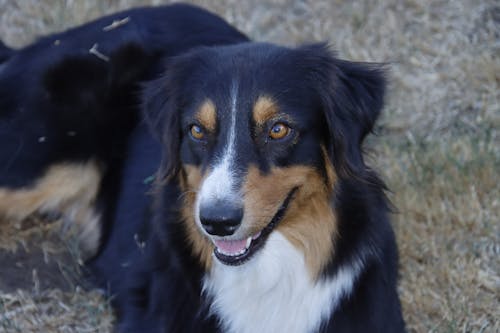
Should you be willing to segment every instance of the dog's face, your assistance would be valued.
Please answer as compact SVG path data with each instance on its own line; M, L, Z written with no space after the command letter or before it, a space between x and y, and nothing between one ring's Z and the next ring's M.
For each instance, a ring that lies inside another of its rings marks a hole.
M302 251L312 275L318 274L331 256L336 236L337 226L333 202L335 185L338 178L363 169L360 147L363 138L370 129L380 109L383 92L383 79L377 70L334 59L323 45L290 49L264 44L244 44L236 46L199 50L177 59L170 65L166 77L153 83L146 91L147 115L166 146L163 169L164 175L179 182L185 197L183 216L194 251L206 266L211 266L212 254L225 265L242 265L265 249L266 241L271 233L280 232L296 247Z

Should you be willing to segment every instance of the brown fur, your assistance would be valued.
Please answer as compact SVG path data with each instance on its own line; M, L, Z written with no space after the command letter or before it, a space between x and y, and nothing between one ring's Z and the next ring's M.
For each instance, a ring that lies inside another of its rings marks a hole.
M325 185L325 180L316 169L306 166L296 166L284 168L274 168L268 175L262 175L256 167L250 167L244 186L245 200L245 217L243 223L253 233L258 231L265 227L270 221L292 189L298 186L298 190L289 205L287 213L277 227L291 243L304 253L305 260L312 277L316 278L329 259L332 255L334 238L337 230L336 220L330 204L332 186Z
M181 182L181 187L184 192L184 204L181 211L186 227L188 239L191 245L194 255L199 258L200 262L207 271L209 271L212 264L212 255L214 248L213 243L201 232L196 224L194 217L194 211L196 196L203 179L200 168L192 165L184 165L183 170L184 170Z
M258 232L268 225L292 189L297 187L298 189L290 203L287 213L277 227L290 242L304 253L305 260L312 277L316 278L327 263L332 254L335 236L337 231L336 219L330 203L331 194L336 180L336 175L326 154L324 154L325 164L325 174L321 174L317 169L307 166L296 166L284 168L273 168L269 174L262 175L257 167L251 166L244 182L243 187L245 206L244 219L240 228L245 235L252 235ZM212 262L213 244L199 229L194 219L194 209L197 193L203 181L203 176L199 167L191 165L184 165L181 180L181 187L184 192L184 204L182 210L182 214L194 255L198 257L206 270L210 269Z
M196 118L204 128L211 132L216 131L217 118L216 109L214 103L210 99L206 99L201 105L195 116Z
M322 155L323 153L324 164L327 180L327 185L329 189L333 189L334 184L335 186L336 179L337 177L331 161L328 155L327 149L322 145L321 144Z
M60 164L51 166L46 172L32 187L17 189L0 188L0 215L10 219L22 220L35 213L52 212L61 213L65 221L70 222L66 226L68 231L74 232L77 237L84 255L91 255L96 251L99 244L100 234L99 217L94 210L93 205L97 195L101 178L101 171L94 161L80 164Z
M271 97L265 96L260 96L257 100L254 105L253 112L253 118L255 122L258 126L261 126L274 117L278 114L279 110L277 105Z

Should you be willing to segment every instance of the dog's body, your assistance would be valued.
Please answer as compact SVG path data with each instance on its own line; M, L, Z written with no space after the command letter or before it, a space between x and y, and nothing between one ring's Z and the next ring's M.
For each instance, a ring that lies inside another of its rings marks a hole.
M140 82L157 76L162 72L164 60L200 45L217 45L246 41L246 37L217 16L195 7L179 4L170 6L133 9L99 19L88 24L40 39L30 46L17 50L0 47L0 110L0 215L21 219L34 212L58 211L78 225L83 247L92 253L99 241L105 242L107 229L102 236L98 231L101 218L108 227L114 219L116 199L121 190L123 164L128 155L128 142L133 130L140 121ZM148 172L151 176L155 169L154 165ZM143 186L136 189L143 193Z
M75 70L75 64L65 59L43 76L49 92L56 95L58 110L80 110L83 124L96 107L106 115L106 126L92 123L81 134L103 133L94 145L74 145L59 159L45 152L39 170L63 162L89 163L101 180L96 201L114 213L97 215L106 226L99 253L88 264L98 283L112 294L121 332L405 332L397 292L397 249L388 218L388 208L382 182L363 162L361 146L382 108L385 83L381 69L376 66L338 60L322 44L293 49L251 42L221 20L209 19L193 9L184 19L213 23L203 36L183 26L165 26L161 34L178 37L159 47L159 54L149 48L159 45L151 42L128 44L110 62L120 64L127 81L126 98L115 108L116 94L99 95L104 81L109 92L122 91L105 79L89 80L86 98L95 101L92 108L82 108L82 98L74 98L82 83L59 83L63 73ZM160 61L147 57L137 63L130 62L152 52L161 56L180 55L167 60L165 74L143 86L143 117L138 115L132 87L140 80L151 78L158 70ZM0 184L8 200L27 179L33 180L49 173L39 171L16 174ZM128 106L132 115L115 137L109 127ZM27 114L32 118L42 117L49 129L53 121L68 130L66 117L45 116L47 112ZM119 152L118 163L110 163L110 152ZM126 75L128 66L141 69L138 74ZM60 137L54 150L63 153ZM235 44L230 46L198 47L204 45ZM0 146L1 155L13 148ZM87 203L94 210L95 197ZM11 59L2 71L8 71Z

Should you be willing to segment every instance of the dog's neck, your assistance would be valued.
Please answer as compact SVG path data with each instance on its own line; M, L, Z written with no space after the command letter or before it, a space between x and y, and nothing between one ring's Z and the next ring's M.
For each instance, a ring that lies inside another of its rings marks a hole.
M211 302L210 311L217 316L224 331L235 333L268 332L280 332L299 333L314 332L318 330L323 321L328 319L342 299L351 293L355 281L361 270L361 263L356 263L339 269L332 277L313 281L306 266L303 253L297 249L279 232L275 231L270 236L261 252L248 262L236 267L226 266L215 260L210 273L206 275L204 282L204 291Z

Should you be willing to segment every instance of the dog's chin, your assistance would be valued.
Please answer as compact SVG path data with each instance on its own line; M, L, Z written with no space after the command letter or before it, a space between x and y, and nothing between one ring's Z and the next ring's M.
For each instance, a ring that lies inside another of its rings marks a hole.
M294 194L298 188L296 187L290 191L273 217L266 227L254 234L243 239L237 240L214 240L214 256L223 264L231 266L236 266L244 264L249 260L263 248L269 236L284 217L285 213Z

